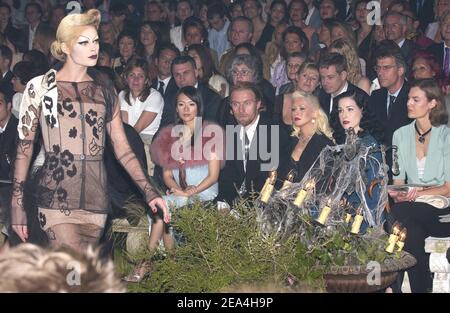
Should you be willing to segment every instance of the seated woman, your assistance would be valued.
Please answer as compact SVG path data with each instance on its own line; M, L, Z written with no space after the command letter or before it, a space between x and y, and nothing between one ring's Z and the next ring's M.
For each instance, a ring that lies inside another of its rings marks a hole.
M442 92L435 80L426 79L413 82L409 93L408 108L408 117L415 119L412 123L397 130L393 136L393 145L397 146L399 173L394 176L394 184L413 184L434 185L429 188L416 188L410 187L408 193L389 192L395 203L392 208L393 218L407 228L407 236L404 249L412 254L417 260L417 265L409 270L408 274L412 292L428 292L432 287L432 279L428 264L430 256L424 251L425 240L428 236L441 237L450 237L450 224L440 219L445 215L450 215L450 207L438 209L429 204L415 201L419 196L436 195L450 198L450 129L446 126L448 118L448 113L445 106Z
M195 87L187 86L180 89L177 94L177 123L163 128L155 139L150 148L150 154L155 163L163 168L163 181L168 188L167 195L162 197L171 204L171 209L183 206L189 203L193 196L197 196L202 201L212 200L217 196L218 188L217 182L220 168L224 166L224 133L222 128L218 125L205 121L200 125L203 109L203 102L200 94ZM202 152L198 156L197 152Z
M319 85L320 81L319 69L318 69L316 64L312 62L304 61L300 66L297 72L295 81L296 85L294 88L299 91L313 94L316 90ZM276 97L274 111L273 115L273 119L281 128L285 130L288 134L291 133L292 123L292 111L291 113L292 98L290 93L286 94L281 94Z
M203 108L202 98L196 88L191 86L186 86L179 90L176 97L177 101L176 109L177 115L177 125L169 125L161 129L151 146L150 153L154 162L163 168L163 180L168 189L167 194L163 197L171 210L187 205L195 198L201 201L211 201L218 195L218 185L219 171L225 164L225 157L224 132L220 126L207 121L200 124ZM155 214L152 218L152 223L149 244L150 251L155 251L162 237L166 249L171 249L174 245L174 239L171 233L165 231L165 224L159 215ZM131 282L140 282L150 268L147 261L136 267L132 274L124 279Z
M361 145L367 147L372 147L375 149L369 152L366 165L365 172L367 179L364 197L367 207L371 214L371 220L364 209L363 210L365 219L361 227L362 232L366 229L369 224L373 226L378 217L376 211L380 195L380 184L374 186L369 194L369 188L373 181L381 177L380 168L380 164L382 164L382 153L378 150L379 144L383 138L383 132L369 107L368 99L361 94L350 91L343 93L335 98L337 105L333 110L331 114L331 124L334 131L333 136L338 144L344 144L351 128L358 137ZM356 210L363 203L355 190L350 194L345 194L347 202ZM382 215L379 221L383 221Z
M140 136L145 145L147 161L147 170L150 176L153 175L154 164L151 161L149 150L154 135L158 130L160 123L164 105L164 101L160 93L150 87L151 82L148 75L148 64L144 59L132 58L127 64L124 72L127 84L126 88L118 94L121 108L121 114L123 122L133 126Z
M292 170L294 173L294 182L300 182L325 146L334 144L332 140L332 131L328 123L328 118L321 108L317 97L311 94L300 91L297 91L292 94L293 103L292 104L291 115L293 132L292 132L289 151L292 152L287 156L280 155L280 167L278 171L278 177L283 181Z

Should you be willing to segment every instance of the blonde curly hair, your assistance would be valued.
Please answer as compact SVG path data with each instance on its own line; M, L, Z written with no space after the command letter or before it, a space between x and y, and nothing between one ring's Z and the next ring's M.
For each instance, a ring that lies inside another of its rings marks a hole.
M63 18L60 23L57 30L56 35L56 40L52 44L50 49L53 56L57 59L61 61L65 61L66 55L62 49L62 44L64 43L69 46L72 46L86 26L93 26L98 29L101 19L101 14L99 10L95 9L91 9L85 13L79 14L70 14Z
M328 118L324 111L321 108L319 101L317 97L310 93L305 92L301 91L296 91L291 94L292 101L295 101L295 99L304 99L308 103L313 106L314 110L318 113L315 119L315 124L316 130L314 131L318 134L322 134L334 142L333 136L333 132L329 124ZM301 130L293 124L293 131L291 135L299 138L301 134Z
M99 250L94 251L90 246L85 253L78 252L66 247L62 247L48 250L32 244L25 243L6 251L0 255L0 292L29 292L33 293L58 292L92 293L107 292L125 292L126 288L115 274L113 261L109 260L105 262L100 259L99 254Z

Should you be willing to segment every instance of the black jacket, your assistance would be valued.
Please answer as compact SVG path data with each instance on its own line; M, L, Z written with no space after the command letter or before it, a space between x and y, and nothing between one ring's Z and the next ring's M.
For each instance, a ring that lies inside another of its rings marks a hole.
M323 89L324 88L321 88L318 95L319 101L322 108L327 115L329 118L330 116L330 105L331 95L326 93ZM349 82L348 81L348 86L347 91L354 91L358 93L362 93L368 97L367 93L358 87ZM333 107L337 104L333 102Z
M14 160L16 155L18 138L18 134L17 130L18 120L14 115L11 115L10 119L4 132L0 134L0 179L7 180L11 180L13 172L11 172Z
M175 97L178 90L179 89L176 84L173 76L169 81L167 86L163 95L162 94L164 101L164 105L160 124L160 128L166 126L174 121L175 115ZM158 81L159 80L155 79L151 87L158 91Z
M219 193L216 200L220 201L224 201L233 206L233 201L237 200L239 195L238 191L244 182L247 192L242 196L245 198L250 198L252 190L259 193L270 171L278 168L281 155L286 153L287 139L278 132L278 136L273 138L273 143L271 140L272 131L278 128L271 120L261 114L255 134L250 145L250 160L247 162L246 171L244 171L244 164L242 158L242 142L239 137L239 132L233 134L233 145L227 143L227 160L224 168L221 170L219 178ZM265 164L266 167L270 167L269 164L275 166L270 168L265 168L261 166ZM270 157L264 157L268 153ZM267 150L262 146L266 145ZM252 155L257 157L252 159ZM226 142L229 142L229 137Z
M428 47L427 50L429 52L434 55L439 65L443 68L444 64L443 65L445 56L444 53L444 44L443 42L441 43L435 43Z
M278 172L277 183L277 187L279 188L287 177L289 172L293 170L295 174L294 178L294 182L300 182L304 176L314 163L325 146L330 145L334 145L333 141L328 138L324 135L319 134L315 133L306 146L298 161L292 159L291 155L296 146L298 142L298 138L290 136L289 141L289 151L281 157L281 160Z

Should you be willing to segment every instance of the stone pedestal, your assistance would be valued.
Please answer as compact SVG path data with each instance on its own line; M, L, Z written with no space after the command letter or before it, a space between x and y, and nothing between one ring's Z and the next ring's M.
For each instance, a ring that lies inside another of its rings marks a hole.
M430 254L430 258L429 262L430 270L434 274L433 287L433 293L450 293L450 265L446 257L446 253L450 246L450 237L444 238L428 237L425 242L425 251Z

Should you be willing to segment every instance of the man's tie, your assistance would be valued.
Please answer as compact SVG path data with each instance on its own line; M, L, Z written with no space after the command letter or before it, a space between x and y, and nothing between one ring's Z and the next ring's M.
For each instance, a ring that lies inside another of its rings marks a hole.
M445 76L449 76L450 70L450 48L446 47L445 49L444 66L444 70Z
M244 141L245 146L244 149L245 147L244 153L245 151L245 159L246 165L249 159L249 153L250 143L249 139L245 130L244 129L244 133L245 143Z
M163 97L164 95L164 82L162 81L161 80L159 86L158 90Z
M388 119L392 118L391 117L392 112L394 103L396 99L396 96L390 95L389 96L388 114Z

